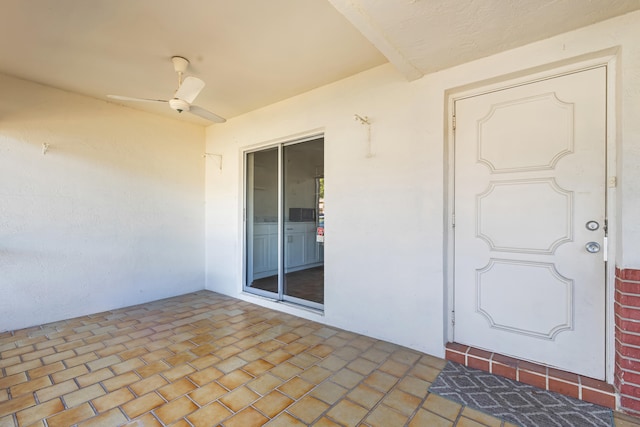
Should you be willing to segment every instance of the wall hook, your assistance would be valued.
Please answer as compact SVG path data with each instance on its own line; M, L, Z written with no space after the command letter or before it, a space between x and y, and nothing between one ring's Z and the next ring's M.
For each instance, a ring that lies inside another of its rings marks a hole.
M354 120L359 122L363 125L367 125L367 153L365 157L370 158L374 156L372 152L371 145L371 123L368 117L366 116L363 117L357 114L354 114Z
M50 144L48 143L43 143L42 146L42 153L44 156L47 152L50 146Z
M370 122L368 117L366 116L363 117L357 114L354 114L354 120L358 121L362 124L364 125L365 124L370 125Z

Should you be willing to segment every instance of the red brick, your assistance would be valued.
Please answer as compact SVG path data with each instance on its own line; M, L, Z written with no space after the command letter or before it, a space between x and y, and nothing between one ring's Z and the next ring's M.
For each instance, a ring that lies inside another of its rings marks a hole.
M475 357L484 359L489 360L491 359L492 353L488 351L483 350L471 347L468 352L469 353L466 354L475 356Z
M624 270L619 270L619 273L617 270L617 277L624 280L636 281L640 281L640 270L632 269L622 269Z
M549 378L549 390L555 392L577 399L579 396L579 386L575 383L571 383L554 379L555 378Z
M622 369L630 371L640 372L640 361L623 357L617 353L616 358L616 369Z
M615 319L616 326L620 331L629 332L640 333L640 321L636 321L625 319L617 315L616 314Z
M461 364L465 364L466 363L465 359L465 355L457 352L452 351L448 349L447 348L445 355L446 360L447 360Z
M626 293L618 292L618 290L615 294L615 301L623 306L632 307L640 307L640 296Z
M616 331L616 336L619 341L624 344L628 344L636 346L640 346L640 335L636 335L617 330Z
M515 368L518 366L518 362L519 362L517 359L499 354L494 353L492 357L492 362L497 362L503 365L509 366Z
M521 371L525 370L526 371L540 374L545 375L547 374L547 370L546 366L524 361L519 361L518 365L518 369Z
M548 376L551 378L555 378L563 380L569 382L577 384L579 380L579 376L576 374L560 370L559 369L549 368L548 371Z
M633 397L640 398L640 387L630 384L623 384L619 387L619 391L621 395L631 396Z
M640 348L631 347L626 345L622 345L617 339L616 341L616 350L620 355L631 358L640 360Z
M625 383L631 383L640 385L640 373L635 372L633 371L621 370L620 373L621 378L623 379Z
M516 381L516 373L517 371L515 367L511 366L504 365L500 363L496 363L495 360L492 364L492 372L493 374L508 378Z
M600 380L593 379L588 377L581 376L580 381L582 386L591 388L610 393L614 393L614 389L612 385Z
M626 293L636 294L640 294L640 283L624 281L620 279L616 279L616 283L615 288L618 291Z
M616 302L614 307L615 311L618 315L626 319L639 320L640 320L640 309L624 307L622 306L617 302Z
M468 346L453 342L451 342L446 344L446 348L449 349L453 350L458 352L465 353L469 350L469 346Z
M542 389L546 389L546 376L528 372L520 370L519 373L519 381Z
M467 366L471 368L478 369L487 372L489 372L489 367L490 363L489 360L477 358L470 355L468 355L467 360Z
M625 411L626 412L634 412L639 413L640 411L640 400L629 397L623 395L620 399L621 406Z
M599 391L593 390L586 388L582 388L582 400L592 403L610 408L615 408L615 395L606 393Z
M626 383L625 379L625 375L627 371L625 371L621 369L616 366L615 373L616 384L621 384Z

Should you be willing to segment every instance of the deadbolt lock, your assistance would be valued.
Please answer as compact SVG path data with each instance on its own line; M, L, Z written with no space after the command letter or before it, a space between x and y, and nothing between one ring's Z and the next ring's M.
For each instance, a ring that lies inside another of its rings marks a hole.
M592 221L588 221L585 225L588 230L595 231L599 229L599 224L597 221L591 220Z

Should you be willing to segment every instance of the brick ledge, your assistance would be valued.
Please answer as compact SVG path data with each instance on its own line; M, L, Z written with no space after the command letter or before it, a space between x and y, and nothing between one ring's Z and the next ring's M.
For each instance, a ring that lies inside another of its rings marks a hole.
M446 345L446 359L460 364L531 385L546 390L555 392L581 400L614 409L616 405L616 396L614 387L606 382L568 372L494 353L453 342Z

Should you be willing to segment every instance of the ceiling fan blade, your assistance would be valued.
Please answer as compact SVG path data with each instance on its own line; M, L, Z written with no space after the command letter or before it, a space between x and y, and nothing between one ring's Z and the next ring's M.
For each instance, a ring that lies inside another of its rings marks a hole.
M175 98L181 99L189 103L193 102L205 85L204 81L198 78L191 76L187 76L184 80L178 89L175 94Z
M189 112L210 121L218 123L223 123L227 120L201 107L192 105L189 110Z
M132 101L153 102L163 102L165 103L169 101L167 100L152 99L142 98L138 98L125 96L115 95L107 95L108 98L113 99L124 101Z

